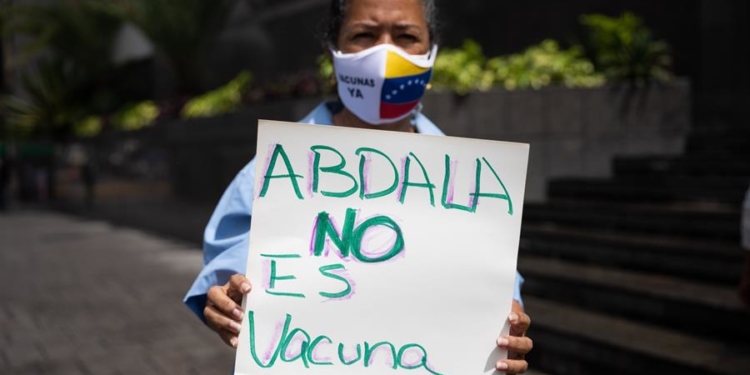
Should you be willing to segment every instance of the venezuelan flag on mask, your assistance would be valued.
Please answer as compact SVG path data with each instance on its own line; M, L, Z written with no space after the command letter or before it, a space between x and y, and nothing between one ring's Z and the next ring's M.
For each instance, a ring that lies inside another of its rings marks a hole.
M386 72L381 94L380 117L383 119L393 119L398 118L408 113L416 107L424 93L432 75L432 68L423 68L416 66L396 53L389 51L386 63Z

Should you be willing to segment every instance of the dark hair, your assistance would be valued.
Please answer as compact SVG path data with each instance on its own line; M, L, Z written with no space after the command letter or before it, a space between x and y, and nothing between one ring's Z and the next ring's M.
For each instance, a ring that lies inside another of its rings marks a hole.
M349 0L331 0L330 6L327 18L321 26L321 41L325 44L337 45L339 33L346 14L346 10ZM434 0L420 0L422 4L425 20L427 24L429 32L430 44L438 44L438 33L437 10Z

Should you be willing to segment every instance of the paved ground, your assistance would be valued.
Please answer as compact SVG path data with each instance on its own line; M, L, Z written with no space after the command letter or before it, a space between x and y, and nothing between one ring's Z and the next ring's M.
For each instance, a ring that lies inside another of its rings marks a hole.
M227 348L182 305L181 298L201 265L201 254L193 245L159 238L137 231L45 212L17 210L0 215L0 346L0 374L230 374L234 352Z

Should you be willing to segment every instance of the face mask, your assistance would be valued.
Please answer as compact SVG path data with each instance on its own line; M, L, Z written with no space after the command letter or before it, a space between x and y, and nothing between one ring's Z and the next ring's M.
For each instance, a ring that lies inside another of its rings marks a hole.
M370 124L377 125L396 122L408 116L417 106L424 93L432 75L432 70L438 46L434 46L431 52L425 55L411 55L391 44L382 44L357 53L347 54L332 50L334 67L337 81L339 96L346 108L362 120Z

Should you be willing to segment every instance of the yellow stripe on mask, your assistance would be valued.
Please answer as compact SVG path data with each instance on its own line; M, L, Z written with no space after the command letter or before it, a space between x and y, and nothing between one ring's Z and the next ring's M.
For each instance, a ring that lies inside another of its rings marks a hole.
M422 68L415 65L402 57L396 53L389 51L386 63L386 78L397 78L416 75L424 73L428 71L428 68Z

